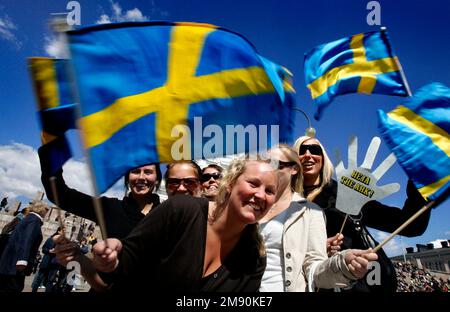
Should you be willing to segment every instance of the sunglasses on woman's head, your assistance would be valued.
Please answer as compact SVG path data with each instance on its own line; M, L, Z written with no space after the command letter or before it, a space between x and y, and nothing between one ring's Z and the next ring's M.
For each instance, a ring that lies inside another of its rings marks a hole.
M222 174L220 172L217 172L213 173L205 173L201 175L200 181L203 183L209 181L212 177L215 180L220 180L222 178Z
M197 187L198 183L198 179L196 178L180 178L182 179L176 178L168 178L166 184L169 189L177 189L182 183L186 188L190 189L194 189Z
M309 145L301 145L299 149L299 155L304 155L308 149L312 155L322 156L323 154L321 146L317 144L313 144Z

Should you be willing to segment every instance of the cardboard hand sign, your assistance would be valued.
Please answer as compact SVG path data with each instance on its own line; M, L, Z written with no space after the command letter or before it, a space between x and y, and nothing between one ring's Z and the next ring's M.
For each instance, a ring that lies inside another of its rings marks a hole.
M381 141L379 137L374 137L371 142L362 165L357 168L357 136L350 139L348 150L348 169L344 168L343 162L338 159L338 164L335 169L338 181L338 187L336 205L337 209L345 213L352 215L358 215L362 207L366 203L371 200L379 200L398 191L401 186L397 183L388 184L383 186L376 186L377 182L389 169L397 160L392 152L372 173L371 169L380 145Z

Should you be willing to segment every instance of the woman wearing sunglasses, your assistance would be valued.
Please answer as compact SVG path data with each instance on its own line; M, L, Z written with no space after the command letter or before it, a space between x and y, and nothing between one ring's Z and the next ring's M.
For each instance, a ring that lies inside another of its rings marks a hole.
M409 180L407 187L407 197L403 209L387 206L377 201L370 201L363 206L359 216L348 218L342 232L343 236L337 237L346 215L336 209L337 183L332 177L334 170L333 166L322 144L317 139L306 136L302 136L295 141L294 148L298 153L303 171L304 184L303 189L305 197L318 205L324 210L327 222L326 226L328 239L327 244L328 253L332 254L341 249L357 248L364 249L374 245L373 239L365 226L387 232L393 232L406 220L427 203ZM384 251L380 249L378 253L379 261L382 268L381 273L381 284L369 286L363 278L353 286L352 291L360 291L364 292L375 291L384 291L395 292L397 284L394 269ZM398 234L403 236L412 237L422 235L427 228L430 215L429 209Z
M167 164L167 169L164 176L165 182L166 192L169 198L177 194L181 194L190 195L196 197L201 197L201 186L200 181L201 173L201 169L196 162L189 160L185 161L180 161Z
M222 175L223 168L215 164L210 164L202 169L202 174L200 180L202 184L203 196L209 200L214 202Z
M331 288L348 285L352 281L362 277L367 271L369 261L376 260L377 254L361 250L349 250L335 254L332 258L327 258L326 247L326 232L323 211L315 204L305 200L301 195L303 186L302 169L296 151L289 146L282 144L272 149L268 153L273 161L277 161L279 170L279 186L275 203L269 211L260 221L261 232L265 242L267 257L267 266L263 276L260 291L269 292L303 292L307 290L312 292L316 288Z
M160 201L159 197L156 193L161 182L162 176L159 163L154 163L132 169L125 174L125 195L123 199L113 198L102 196L101 201L106 227L107 235L110 237L122 238L128 235L133 228L141 221L150 210L159 205ZM93 197L78 191L67 186L63 177L63 170L61 169L52 175L50 168L52 156L52 148L51 143L40 147L38 151L42 171L41 180L45 189L48 199L56 204L55 199L50 182L50 177L54 176L60 208L81 217L97 222L97 218L94 209Z
M153 211L123 240L111 239L96 244L93 248L94 262L98 270L113 273L113 281L108 290L122 292L143 292L147 295L151 292L194 292L198 291L221 292L241 291L253 292L258 291L265 266L264 244L258 230L257 222L264 216L274 203L278 185L277 171L266 161L260 160L239 159L232 162L224 176L215 202L210 202L204 198L197 198L190 196L174 196L170 198ZM61 249L57 249L57 257L63 263L70 261ZM87 272L82 270L83 274L90 274L89 281L104 282L93 277L98 274L94 271ZM103 283L103 288L95 288L106 290L107 286Z

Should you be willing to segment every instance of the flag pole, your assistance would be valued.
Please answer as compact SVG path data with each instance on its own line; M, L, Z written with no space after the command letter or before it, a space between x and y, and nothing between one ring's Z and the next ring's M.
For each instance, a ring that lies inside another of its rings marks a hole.
M84 149L86 158L89 170L94 191L93 202L94 210L101 233L102 240L106 240L108 238L102 205L99 196L98 188L94 178L92 162L89 152ZM67 54L67 58L70 59L70 53L69 46L67 40L67 36L65 32L72 28L66 23L65 19L55 19L51 21L51 26L54 32L62 38ZM78 88L76 84L76 81L73 76L73 67L68 65L67 71L68 75L73 83L72 86L72 92L76 103L80 103ZM76 105L75 109L77 113L77 119L80 119L81 115L80 106ZM84 143L84 137L81 134L81 139Z
M423 213L431 207L435 202L436 201L431 201L426 205L419 210L412 216L406 221L396 230L388 237L381 243L373 249L373 252L377 252L380 249L396 235L400 232L407 226Z
M56 178L53 176L49 178L50 182L53 198L56 205L57 214L59 225L63 238L67 238L66 236L65 227L62 216L61 209L59 204L59 200L57 191L56 182L55 183Z
M411 97L412 95L407 79L401 64L399 61L398 57L394 56L393 59L398 67L399 68L399 72L403 83L404 83L406 91L408 97ZM384 36L387 29L387 28L383 26L383 27L379 28ZM389 41L389 49L391 50L392 48ZM391 55L393 55L392 51L390 51L391 53Z
M348 218L348 214L346 214L341 227L339 232L338 237L341 235L347 219Z

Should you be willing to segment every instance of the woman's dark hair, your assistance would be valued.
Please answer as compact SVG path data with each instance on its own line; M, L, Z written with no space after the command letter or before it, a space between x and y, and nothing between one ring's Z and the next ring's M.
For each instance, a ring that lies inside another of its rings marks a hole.
M162 175L159 163L152 163L146 165L154 165L155 167L157 178L155 185L154 190L155 191L159 190L162 178ZM124 179L125 195L128 195L129 180L129 176L130 172L134 169L132 169L126 172Z
M175 165L180 164L187 164L191 165L195 172L197 179L201 179L200 178L202 174L202 171L200 167L195 161L189 160L181 160L183 161L178 161L167 164L167 168L164 177L164 179L166 182L169 176L170 172Z
M221 166L214 164L209 164L209 165L203 168L202 170L202 174L204 173L206 169L210 168L214 168L215 169L219 172L221 173L223 172L223 168Z

